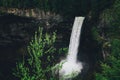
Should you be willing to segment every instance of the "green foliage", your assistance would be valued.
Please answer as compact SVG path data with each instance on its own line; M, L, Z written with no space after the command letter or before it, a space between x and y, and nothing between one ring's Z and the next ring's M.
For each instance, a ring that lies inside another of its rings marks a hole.
M17 77L21 79L19 80L46 80L51 79L49 80L54 80L56 79L52 77L51 72L52 68L55 64L55 62L57 58L58 57L54 57L57 55L58 56L60 55L56 53L59 53L54 46L54 44L56 39L56 35L54 32L53 35L50 36L50 35L46 33L47 34L43 34L43 30L40 28L38 32L35 32L35 36L34 37L30 43L30 45L28 47L28 56L27 60L25 57L22 62L18 62L16 65L16 70L13 74Z
M93 27L92 30L93 39L95 40L100 44L101 44L103 40L102 37L100 37L98 29L95 27Z
M96 80L120 80L120 74L119 76L120 72L120 40L119 39L115 39L111 41L111 47L112 45L111 49L111 53L106 60L106 61L101 63L102 71L101 73L97 73L96 76Z
M112 44L111 49L111 54L115 56L115 57L119 59L120 57L120 40L118 39L113 39L111 42L111 46Z
M107 78L100 74L96 74L96 80L109 80Z
M102 13L100 17L102 19L104 27L104 32L107 37L114 38L120 38L119 36L120 32L120 19L119 21L120 17L120 0L115 0L114 4L108 9L105 9Z
M96 73L96 80L120 80L120 74L119 76L120 72L120 36L119 38L120 30L120 19L119 21L120 17L120 0L115 0L115 2L111 8L109 9L104 10L101 16L100 17L103 21L104 22L103 25L104 27L101 32L104 33L105 36L109 38L109 42L111 46L110 49L111 47L110 53L109 51L109 56L107 58L104 62L101 62L101 65L102 71L98 73Z

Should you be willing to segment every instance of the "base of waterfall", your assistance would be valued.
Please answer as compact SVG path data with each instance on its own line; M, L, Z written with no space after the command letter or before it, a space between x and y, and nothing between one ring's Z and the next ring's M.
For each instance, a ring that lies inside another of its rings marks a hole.
M73 62L74 61L62 60L60 63L56 65L57 67L58 68L56 72L57 74L59 74L59 78L60 80L67 80L67 79L71 79L77 76L79 73L81 73L82 68L83 69L82 63L79 62ZM59 70L58 69L59 69Z
M77 56L79 44L80 40L79 42L80 38L81 30L84 19L84 17L76 17L73 25L72 32L71 34L69 47L68 54L65 60L63 60L53 68L57 70L55 70L55 74L58 73L59 75L59 79L62 80L66 80L71 79L75 77L80 73L81 73L81 72L83 68L83 67L82 63L78 62L77 61Z

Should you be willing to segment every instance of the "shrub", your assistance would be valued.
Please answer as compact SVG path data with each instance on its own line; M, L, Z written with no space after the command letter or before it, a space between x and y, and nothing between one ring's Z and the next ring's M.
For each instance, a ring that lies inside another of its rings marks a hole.
M54 46L55 41L56 39L56 35L54 31L53 35L50 36L50 35L46 33L47 34L43 34L43 31L41 27L38 32L35 32L35 35L32 41L31 41L29 46L28 47L28 54L27 59L24 58L21 63L20 61L19 61L16 66L16 69L14 73L13 74L21 80L49 80L47 79L51 80L55 80L51 74L51 70L53 65L54 67L57 57L54 57L57 55L58 56L60 55L56 53L61 53L61 50L62 50L62 54L64 50L67 50L65 49L55 50L57 49Z
M101 63L102 71L101 73L96 73L96 80L120 80L120 74L119 76L120 72L120 40L119 39L115 39L111 41L111 47L112 45L111 49L111 53L106 60L106 61Z

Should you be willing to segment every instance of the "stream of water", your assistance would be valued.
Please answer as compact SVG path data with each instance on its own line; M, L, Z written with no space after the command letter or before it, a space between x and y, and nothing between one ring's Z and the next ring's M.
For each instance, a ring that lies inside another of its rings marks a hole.
M62 67L59 71L59 73L60 79L64 80L75 77L80 73L83 68L82 63L77 60L78 49L79 45L80 39L81 30L84 19L84 17L76 17L74 23L71 35L69 47L68 54L65 60L63 60L60 62L62 65Z

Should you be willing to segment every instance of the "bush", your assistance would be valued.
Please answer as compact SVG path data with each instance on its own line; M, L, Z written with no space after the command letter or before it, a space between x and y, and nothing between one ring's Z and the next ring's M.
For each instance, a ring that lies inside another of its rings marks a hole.
M111 53L106 60L106 61L101 63L102 71L101 73L96 73L96 80L120 80L120 40L119 39L115 39L111 41L111 47L112 45L111 49Z
M19 62L17 63L15 72L13 74L21 80L49 80L47 79L51 80L55 80L51 74L51 70L53 65L54 67L57 57L55 57L56 55L59 56L58 52L59 53L62 51L60 50L64 51L64 49L56 50L56 47L55 49L54 44L56 39L56 35L54 32L52 36L50 36L50 35L46 33L47 34L43 34L43 30L40 28L38 32L35 32L35 36L28 47L28 57L26 60L25 58L21 61L23 62Z

